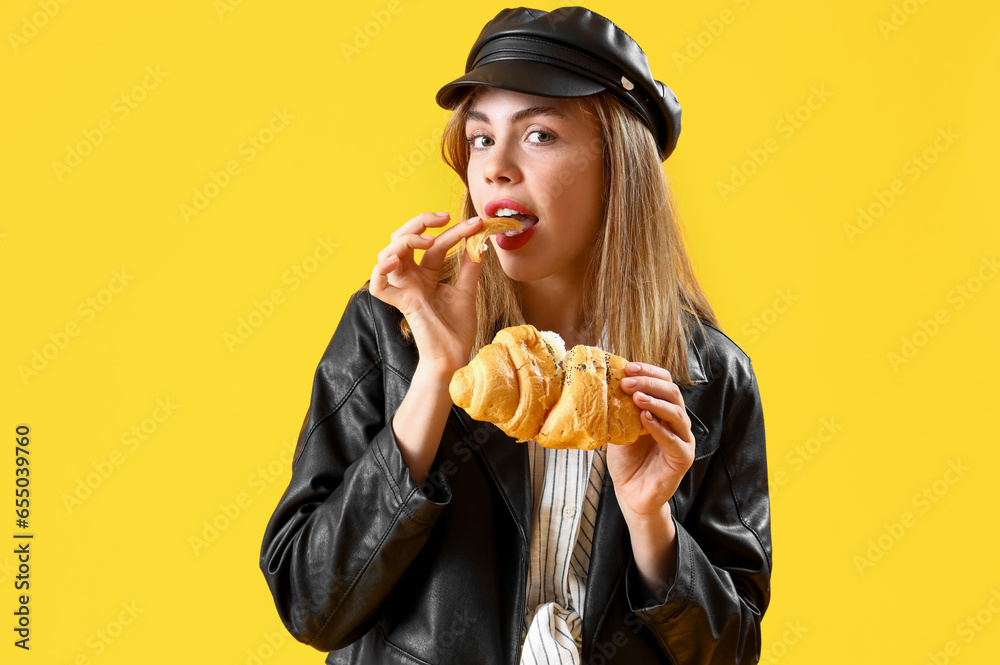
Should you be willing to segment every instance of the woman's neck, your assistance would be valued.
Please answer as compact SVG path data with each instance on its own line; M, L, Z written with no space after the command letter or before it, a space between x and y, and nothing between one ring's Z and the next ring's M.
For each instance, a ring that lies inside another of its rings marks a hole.
M582 282L578 279L560 279L554 275L538 282L524 282L520 283L524 320L539 330L548 330L558 333L563 339L568 350L577 344L594 344L580 327L583 304Z

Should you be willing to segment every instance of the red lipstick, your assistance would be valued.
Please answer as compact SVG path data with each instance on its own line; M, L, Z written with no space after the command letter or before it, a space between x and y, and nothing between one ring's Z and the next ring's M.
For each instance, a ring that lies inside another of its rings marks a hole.
M536 224L526 231L513 236L508 236L502 233L493 236L493 240L499 248L510 251L520 249L530 240L534 233L537 226Z
M536 216L535 214L519 202L508 198L489 201L485 206L484 211L484 217L494 217L497 210L501 208L508 208L516 211L522 214Z

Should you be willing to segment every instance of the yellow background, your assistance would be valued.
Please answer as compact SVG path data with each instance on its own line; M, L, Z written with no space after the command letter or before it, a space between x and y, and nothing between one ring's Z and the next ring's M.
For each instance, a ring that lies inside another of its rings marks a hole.
M285 634L256 562L263 528L291 473L287 458L308 403L313 372L352 291L363 283L392 230L420 211L457 210L457 180L440 161L436 142L446 114L432 101L438 86L459 74L478 30L505 5L409 0L338 3L275 2L9 0L0 11L0 245L3 441L0 487L13 487L15 425L32 427L32 651L12 647L14 516L10 489L4 489L0 593L3 662L90 663L320 663L324 657ZM999 281L992 263L1000 249L995 199L1000 8L969 2L715 0L708 2L589 3L631 33L648 52L655 76L674 88L684 108L682 136L665 168L677 196L696 269L727 333L752 356L764 401L771 480L774 553L773 600L763 623L765 663L993 663L1000 646L1000 572L996 564L997 442L995 420ZM231 162L239 169L196 216L181 213ZM226 340L277 289L281 298L241 344ZM68 171L53 166L82 144L79 164ZM51 356L36 375L21 376L37 352ZM271 140L250 161L249 135ZM861 228L858 208L877 211L887 204ZM206 520L226 526L206 540ZM724 196L719 183L741 183Z

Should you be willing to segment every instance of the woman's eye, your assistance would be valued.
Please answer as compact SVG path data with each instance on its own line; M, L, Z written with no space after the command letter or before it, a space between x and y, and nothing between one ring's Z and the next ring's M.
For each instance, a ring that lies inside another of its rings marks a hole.
M492 139L486 136L482 135L476 135L471 137L467 138L467 142L474 148L483 148L492 145Z
M537 131L532 131L529 135L529 142L542 143L551 142L554 138L552 134L548 132L540 130L535 130ZM531 138L533 137L537 137L537 140Z

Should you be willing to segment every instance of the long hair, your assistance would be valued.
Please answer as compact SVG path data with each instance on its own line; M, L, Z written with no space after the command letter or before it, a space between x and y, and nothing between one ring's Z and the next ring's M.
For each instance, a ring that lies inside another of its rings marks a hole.
M654 140L649 130L608 91L589 96L574 99L584 111L599 120L602 145L599 150L603 163L603 219L593 246L589 247L588 267L583 289L583 313L576 332L590 343L630 360L666 367L677 384L691 386L687 360L688 342L696 325L704 336L703 321L721 327L694 274L684 244L681 227ZM485 252L477 292L477 336L469 359L491 341L500 328L524 324L519 284L505 274L495 252ZM463 220L477 214L469 194L467 175L469 148L465 135L466 116L483 86L474 86L447 122L442 138L442 157L466 185L462 202ZM459 272L461 256L454 250L446 258L438 279L452 285ZM413 337L405 317L399 325L405 339Z

